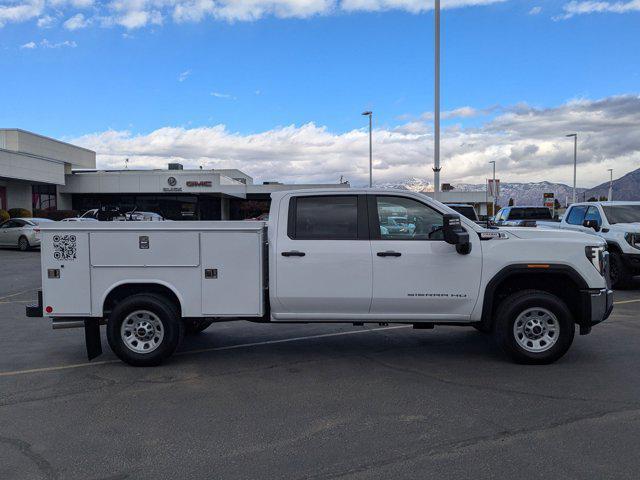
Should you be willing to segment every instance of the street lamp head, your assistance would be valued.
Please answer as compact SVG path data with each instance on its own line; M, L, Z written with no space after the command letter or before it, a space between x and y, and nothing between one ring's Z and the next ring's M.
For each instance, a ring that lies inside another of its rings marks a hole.
M371 116L373 112L371 111L366 111L361 114L364 116Z
M564 135L567 137L577 137L577 133L573 133L571 134Z
M495 161L491 161L487 163L491 164L495 164L497 162Z

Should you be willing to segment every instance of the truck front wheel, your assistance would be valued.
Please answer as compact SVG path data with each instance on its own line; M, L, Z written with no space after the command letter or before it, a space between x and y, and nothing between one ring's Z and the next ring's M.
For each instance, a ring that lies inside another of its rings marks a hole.
M610 275L612 286L615 288L625 288L629 286L632 280L632 275L631 275L623 262L622 257L617 252L612 252L610 256Z
M565 303L558 297L547 292L536 290L527 290L512 294L501 302L496 313L496 320L494 332L497 341L501 348L516 362L530 364L547 364L552 363L560 358L567 352L573 341L575 330L575 326L573 318Z
M180 320L178 312L174 304L159 295L151 294L137 294L126 298L116 305L109 316L107 324L107 336L109 345L118 358L133 366L156 366L173 354L182 339L184 327Z

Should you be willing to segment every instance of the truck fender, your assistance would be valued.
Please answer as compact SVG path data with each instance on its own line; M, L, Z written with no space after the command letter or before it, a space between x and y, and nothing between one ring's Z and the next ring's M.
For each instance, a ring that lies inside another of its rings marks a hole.
M498 290L499 286L510 278L519 275L525 274L530 277L538 275L551 275L562 276L571 280L577 285L580 290L584 290L588 289L588 285L582 276L574 269L571 266L562 264L550 264L547 268L541 269L529 268L528 264L516 264L507 266L494 275L492 279L488 282L484 292L482 310L481 324L483 328L489 329L492 328L493 318L493 312L495 309L495 296Z
M112 292L117 288L124 285L145 284L159 285L168 289L175 295L179 303L180 311L184 313L184 301L183 297L173 285L165 281L156 279L152 280L146 279L128 279L116 283L106 290L101 299L100 304L100 315L104 316L104 306L107 299Z

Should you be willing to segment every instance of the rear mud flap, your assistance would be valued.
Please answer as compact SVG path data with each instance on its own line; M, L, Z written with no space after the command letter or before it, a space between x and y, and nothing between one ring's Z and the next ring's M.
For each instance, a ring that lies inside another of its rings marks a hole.
M103 353L102 349L100 331L100 319L96 318L88 318L84 319L85 337L88 359L91 360L99 356Z

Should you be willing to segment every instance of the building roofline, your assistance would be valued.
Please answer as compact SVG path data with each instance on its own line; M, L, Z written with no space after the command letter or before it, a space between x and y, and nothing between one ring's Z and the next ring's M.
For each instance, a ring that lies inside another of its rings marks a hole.
M95 151L66 142L59 140L43 135L26 130L18 128L0 128L0 132L5 131L15 131L31 135L42 138L46 140L65 145L82 150L95 154Z

